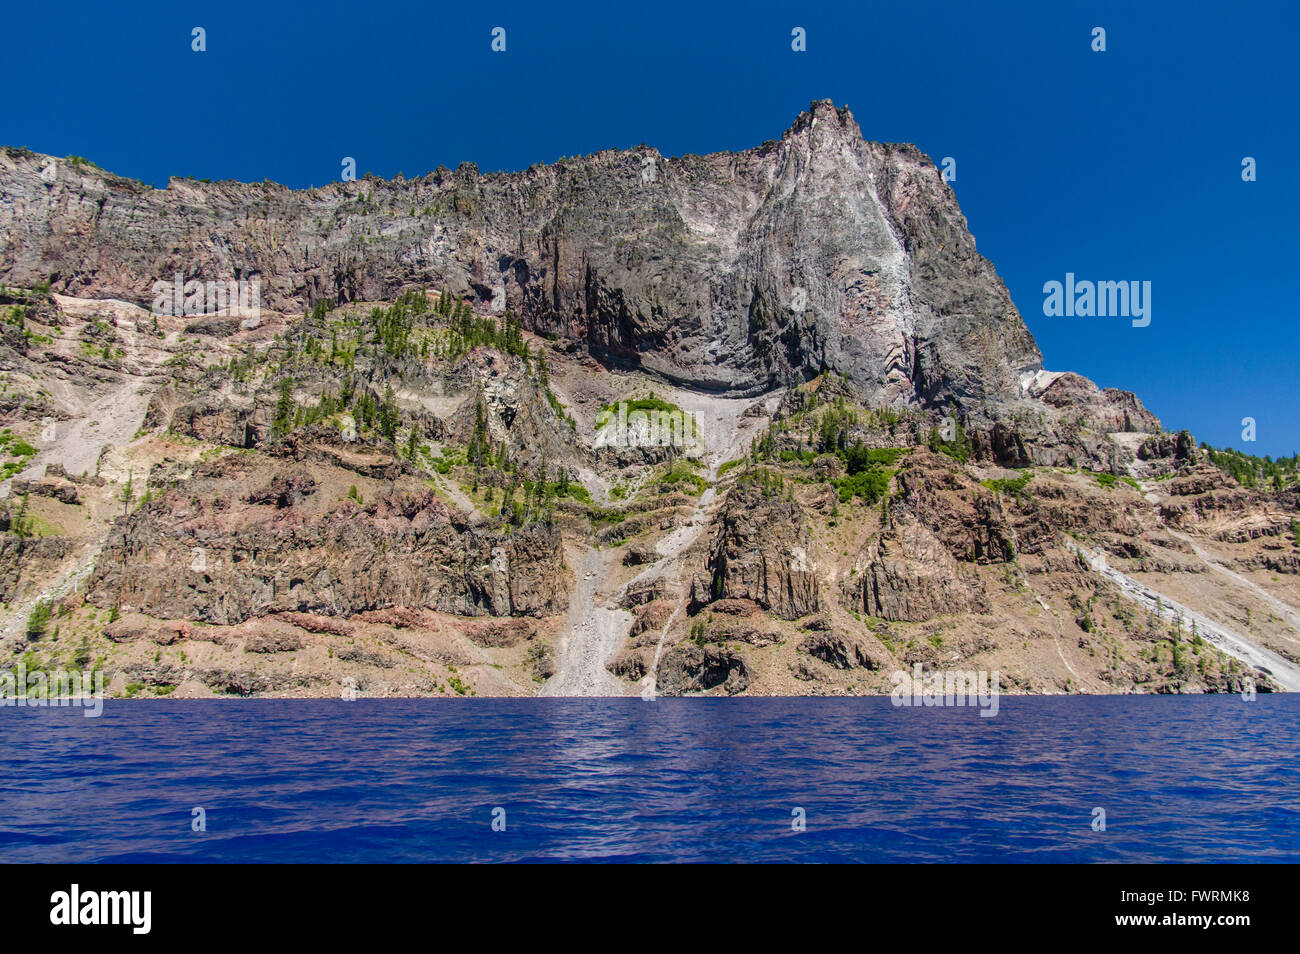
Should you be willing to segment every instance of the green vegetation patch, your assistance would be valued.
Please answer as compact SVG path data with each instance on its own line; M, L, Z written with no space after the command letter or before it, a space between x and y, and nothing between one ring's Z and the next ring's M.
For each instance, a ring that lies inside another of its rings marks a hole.
M1141 491L1140 486L1136 480L1126 475L1117 475L1109 473L1093 472L1089 472L1097 482L1101 486L1107 489L1112 489L1118 480L1130 486L1135 490Z
M995 492L1003 495L1018 496L1024 492L1028 484L1034 475L1031 471L1027 471L1014 478L989 479L981 482L984 486Z
M625 406L629 415L635 412L681 412L681 408L652 394L648 397L616 402L606 405L601 412L605 414L617 414L621 405Z
M890 483L895 472L891 469L874 467L830 481L838 491L840 502L846 503L855 497L861 498L866 504L873 504L887 495Z
M1228 474L1244 487L1270 486L1277 491L1296 483L1300 466L1300 454L1274 459L1270 456L1261 457L1247 454L1230 448L1219 450L1208 444L1201 444L1211 464Z
M693 495L698 495L704 491L708 485L707 479L694 472L695 463L684 459L679 458L674 460L664 475L660 478L659 483L665 485L684 489Z

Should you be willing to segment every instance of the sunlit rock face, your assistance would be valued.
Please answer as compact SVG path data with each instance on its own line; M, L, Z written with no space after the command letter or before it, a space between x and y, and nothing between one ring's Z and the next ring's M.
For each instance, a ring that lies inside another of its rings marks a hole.
M449 287L483 307L509 308L532 330L582 341L602 360L635 365L705 390L756 393L830 369L846 377L874 405L969 405L1016 396L1019 375L1040 368L1040 353L991 265L979 255L953 194L931 161L912 146L867 143L849 111L819 100L780 137L745 152L666 158L649 148L611 150L509 174L480 174L472 163L409 180L366 179L297 192L277 185L174 179L160 191L91 167L12 151L0 152L0 281L19 286L50 278L56 290L87 297L125 299L149 306L156 281L258 281L263 308L295 312L317 301L386 300L409 286Z

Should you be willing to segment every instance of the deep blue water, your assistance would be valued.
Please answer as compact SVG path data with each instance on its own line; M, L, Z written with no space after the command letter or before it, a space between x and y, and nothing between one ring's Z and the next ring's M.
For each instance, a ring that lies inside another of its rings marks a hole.
M109 701L101 718L85 719L79 710L0 710L0 856L7 861L70 862L543 861L1021 861L1025 862L1300 861L1300 696L1204 697L1004 698L997 718L980 718L977 709L903 709L885 699L277 701ZM191 831L195 806L205 809L207 832ZM1106 831L1091 830L1094 806L1106 809ZM506 831L491 830L493 808L505 808ZM806 812L806 831L792 831L792 809Z

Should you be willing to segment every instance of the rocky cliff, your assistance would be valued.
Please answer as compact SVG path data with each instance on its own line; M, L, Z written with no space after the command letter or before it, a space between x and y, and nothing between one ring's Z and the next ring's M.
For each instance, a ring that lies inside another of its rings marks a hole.
M0 660L29 655L44 666L104 667L117 694L376 695L585 693L848 694L887 692L898 667L999 669L1008 692L1199 692L1300 686L1300 495L1296 464L1207 451L1188 434L1168 434L1133 394L1042 368L1037 348L934 165L912 147L866 142L849 112L818 101L779 139L739 153L667 158L648 148L598 153L512 174L481 175L471 164L412 180L367 179L309 190L176 179L159 191L75 161L0 149L0 500ZM154 283L259 282L259 311L188 313Z
M508 306L532 330L581 340L604 359L635 364L694 387L751 394L831 369L855 382L872 403L895 405L1017 397L1019 376L1040 367L1040 354L991 264L979 255L952 192L928 158L912 147L866 142L849 111L823 101L812 104L780 138L744 152L667 158L648 148L608 151L511 174L481 174L471 163L411 180L366 179L298 192L275 185L174 179L159 191L82 164L8 150L0 154L0 283L28 286L44 279L65 294L151 304L157 281L260 280L263 307L298 312L316 302L390 299L412 285L446 287L478 304Z

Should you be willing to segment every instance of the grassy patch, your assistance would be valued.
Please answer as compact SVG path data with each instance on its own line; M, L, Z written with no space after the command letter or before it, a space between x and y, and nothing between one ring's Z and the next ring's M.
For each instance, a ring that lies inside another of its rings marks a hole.
M669 413L676 412L681 413L681 409L676 405L652 395L650 397L616 402L606 405L602 410L601 414L617 415L621 406L625 406L629 415L635 412L664 412Z
M581 484L575 481L564 482L555 480L548 485L549 492L556 497L569 497L589 506L592 501L589 491Z
M699 495L707 486L707 480L693 471L694 463L679 459L673 461L666 473L659 480L660 484L677 487L685 490L693 495Z
M1026 472L1014 478L990 479L981 482L984 486L998 494L1017 496L1024 492L1029 482L1034 476L1032 472Z
M1130 486L1135 490L1141 491L1140 486L1136 480L1126 475L1117 475L1109 473L1093 472L1089 472L1097 482L1101 486L1107 489L1112 489L1118 480Z

